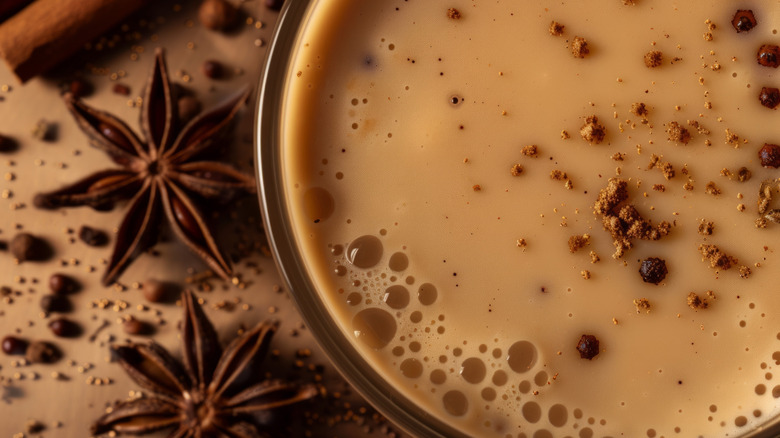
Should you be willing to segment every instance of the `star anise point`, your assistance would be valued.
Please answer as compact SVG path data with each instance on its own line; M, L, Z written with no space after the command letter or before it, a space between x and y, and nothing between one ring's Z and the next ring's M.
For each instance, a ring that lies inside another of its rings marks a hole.
M95 434L111 432L143 434L166 428L173 428L170 436L191 437L259 437L263 427L254 422L255 414L268 413L276 409L316 397L320 390L313 384L296 385L276 380L255 381L263 373L249 368L258 364L265 356L278 323L262 322L236 339L223 351L216 340L216 332L192 293L186 290L182 297L184 312L182 332L183 364L174 358L164 349L153 342L146 344L135 343L112 347L113 356L133 380L150 393L145 397L118 403L92 425L92 430ZM253 377L255 382L244 380Z
M221 278L228 279L232 272L229 261L224 255L197 205L199 198L226 199L238 192L255 192L255 178L220 162L200 158L218 145L216 141L248 100L249 90L244 88L213 109L202 113L182 127L179 121L163 50L157 49L155 63L144 93L140 125L143 136L139 137L129 126L113 115L93 108L68 92L63 100L82 131L88 136L91 145L107 153L119 167L97 172L57 191L36 195L33 202L36 207L49 209L86 205L105 210L117 201L130 200L128 210L119 227L113 252L102 281L106 285L113 283L136 257L156 243L157 225L164 220L168 222L173 232Z

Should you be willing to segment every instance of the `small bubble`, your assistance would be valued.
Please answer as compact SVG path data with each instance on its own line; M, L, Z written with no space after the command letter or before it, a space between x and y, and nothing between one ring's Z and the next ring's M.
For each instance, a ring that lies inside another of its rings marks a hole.
M413 358L408 358L403 361L400 366L401 371L404 376L408 378L418 378L422 375L423 369L422 363L418 360Z
M446 380L446 374L443 370L437 369L436 369L431 372L430 377L430 381L435 384L439 385L444 383Z
M495 400L496 396L496 392L493 388L489 387L486 387L482 389L481 394L482 398L487 401L491 401Z
M362 299L362 297L359 293L355 292L351 292L347 297L347 303L352 306L356 306L361 303Z
M468 410L468 399L463 393L457 390L450 390L443 397L443 402L445 410L450 414L454 416L463 416Z
M536 423L540 420L542 413L541 408L538 403L532 401L524 404L521 410L524 418L531 423Z
M501 370L496 370L498 371L495 371L492 377L492 383L497 386L502 386L508 382L508 375L505 371Z

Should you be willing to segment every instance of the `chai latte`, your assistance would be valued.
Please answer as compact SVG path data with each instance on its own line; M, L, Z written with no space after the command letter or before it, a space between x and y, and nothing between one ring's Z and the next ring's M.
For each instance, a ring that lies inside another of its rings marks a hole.
M780 414L780 214L779 165L780 112L771 105L780 83L773 46L780 43L780 1L640 0L563 1L453 0L324 0L316 3L298 43L284 104L284 178L297 240L328 309L375 369L421 408L472 436L521 437L736 437Z

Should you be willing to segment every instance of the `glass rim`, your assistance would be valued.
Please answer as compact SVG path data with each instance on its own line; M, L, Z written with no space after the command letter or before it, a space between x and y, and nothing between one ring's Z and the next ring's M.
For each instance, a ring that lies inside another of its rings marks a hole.
M377 372L369 364L348 339L330 314L322 311L325 306L307 269L296 241L284 193L281 145L282 105L295 46L307 17L318 0L297 0L286 2L279 16L266 56L259 85L255 119L255 165L261 209L268 242L281 277L308 328L332 363L345 379L370 403L394 424L414 436L439 437L461 437L466 435L441 421L404 396Z
M330 314L321 310L326 308L308 271L296 241L284 192L281 147L282 105L295 47L307 18L319 0L287 0L280 12L264 61L258 88L254 119L254 159L260 205L267 239L281 278L306 325L330 361L345 379L373 406L394 424L413 436L438 437L467 437L463 433L430 414L402 394L370 366L368 362L347 338ZM780 415L776 415L752 430L734 438L780 438Z

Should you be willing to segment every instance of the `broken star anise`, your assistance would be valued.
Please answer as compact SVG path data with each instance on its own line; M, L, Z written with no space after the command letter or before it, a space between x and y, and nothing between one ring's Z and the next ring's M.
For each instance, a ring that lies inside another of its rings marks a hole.
M144 434L167 428L174 428L169 437L225 438L249 438L272 435L272 431L266 430L257 422L257 417L269 413L274 409L310 399L319 393L313 384L295 385L275 380L262 380L257 383L262 374L256 367L266 354L272 337L276 330L276 324L262 322L236 339L222 352L215 330L191 292L187 291L182 295L184 314L182 326L182 342L183 364L176 360L163 348L154 342L113 347L114 356L127 373L143 388L154 394L118 403L92 425L93 434L113 432L133 434Z
M140 122L143 138L139 138L127 125L114 116L90 107L71 94L65 94L65 103L92 145L106 152L120 168L102 170L59 190L36 195L34 204L42 209L88 205L100 210L113 206L114 201L131 199L129 208L118 230L113 252L103 279L105 285L111 284L138 255L155 244L160 223L164 216L177 236L222 278L228 278L231 273L230 263L223 255L196 204L196 198L225 199L240 191L251 192L255 190L254 178L222 163L206 159L202 156L219 144L217 140L246 101L249 93L246 89L210 111L204 112L183 126L179 120L163 52L158 49L153 70L145 90Z

